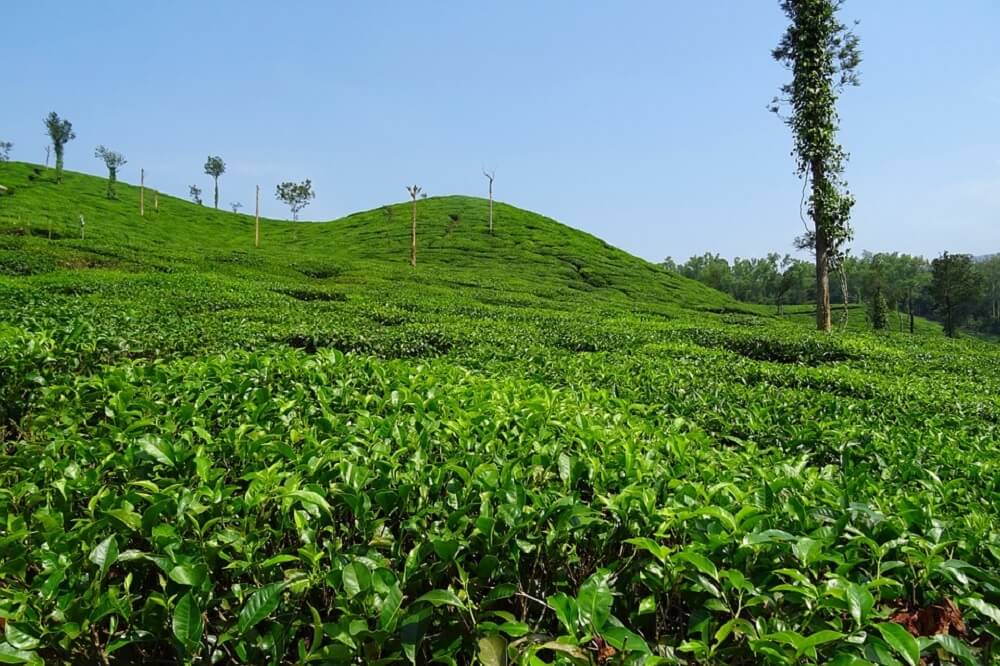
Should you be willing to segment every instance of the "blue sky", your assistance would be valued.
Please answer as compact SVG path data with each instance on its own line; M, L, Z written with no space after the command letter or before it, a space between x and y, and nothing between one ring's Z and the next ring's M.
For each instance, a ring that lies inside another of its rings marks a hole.
M102 143L127 155L123 178L135 182L142 166L151 185L183 197L193 182L209 193L211 180L201 172L207 154L220 154L229 166L221 181L221 202L239 201L251 209L255 183L261 183L264 214L288 215L272 194L278 181L311 177L318 195L303 217L323 220L406 198L404 185L418 183L430 194L486 194L482 166L495 168L497 198L584 229L651 261L712 251L731 257L788 251L801 228L798 212L801 183L794 177L788 130L765 107L788 74L769 56L785 25L777 0L578 2L568 0L484 2L258 2L254 1L86 2L35 0L4 7L0 62L6 63L0 108L0 140L14 141L13 159L42 162L46 145L41 118L52 109L73 121L78 138L67 147L67 169L103 174L93 148ZM847 91L841 105L843 143L852 156L846 175L857 198L854 248L919 253L1000 251L1000 7L998 0L847 0L843 18L858 19L864 57L861 87Z

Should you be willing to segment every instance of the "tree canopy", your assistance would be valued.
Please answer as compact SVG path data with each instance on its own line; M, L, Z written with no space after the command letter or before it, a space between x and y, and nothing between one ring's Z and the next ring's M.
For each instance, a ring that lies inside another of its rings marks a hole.
M288 181L279 184L276 189L276 198L289 206L294 220L298 220L298 213L316 197L309 178L300 183Z
M958 328L971 314L973 304L980 297L982 289L982 280L975 270L973 256L966 254L950 254L946 252L932 261L932 276L929 289L940 313L946 334L951 337L957 337Z

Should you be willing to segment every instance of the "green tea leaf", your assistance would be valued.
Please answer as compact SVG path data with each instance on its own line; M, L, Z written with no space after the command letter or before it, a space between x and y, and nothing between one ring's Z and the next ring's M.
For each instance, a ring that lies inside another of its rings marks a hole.
M569 635L575 635L577 628L577 621L579 616L577 603L575 599L561 592L547 598L547 602L554 611L557 617L563 625Z
M436 607L443 605L450 605L464 610L467 606L459 599L455 593L450 590L438 589L440 590L433 590L417 598L413 603L426 602L430 603Z
M350 599L368 590L371 585L371 573L368 567L362 563L356 561L350 563L344 567L342 575L343 583L345 592Z
M577 596L577 603L581 619L590 625L594 631L600 632L609 618L613 601L613 597L606 574L599 573L590 577L581 587Z
M283 590L285 586L285 582L278 582L269 584L260 588L252 594L241 609L236 626L236 632L240 635L244 634L274 612L280 603Z
M675 554L673 558L690 563L700 572L707 575L718 581L718 570L713 562L703 555L695 551L685 550Z
M792 546L792 550L796 557L802 565L808 567L814 562L821 552L822 546L821 542L808 537L802 537L795 542Z
M909 666L916 666L920 660L920 648L916 639L903 627L895 623L889 622L887 623L880 623L876 626L885 641L899 654L900 654Z
M131 529L137 531L141 529L142 525L142 517L136 512L123 508L108 510L107 514L115 518Z
M288 496L296 499L305 504L314 505L322 508L325 512L330 513L331 509L329 504L325 498L317 492L306 490L296 490L288 494Z
M507 666L507 655L506 651L507 643L503 637L496 635L492 635L481 638L478 643L479 650L478 655L480 662L485 666Z
M379 614L379 618L380 628L386 631L391 631L394 629L399 617L403 598L401 591L398 584L393 584L389 589L382 603Z
M845 593L849 611L856 624L861 627L874 605L874 598L866 586L858 584L852 583L847 586Z
M997 625L1000 626L1000 608L981 599L975 598L967 598L962 600L962 603L974 609L981 614L990 619Z
M165 465L172 467L174 466L174 460L167 454L167 449L163 442L157 438L148 436L144 436L138 440L139 447L148 455L158 462Z
M92 551L89 558L93 563L97 564L100 570L100 575L102 578L106 575L109 568L117 561L119 552L115 535L111 535L99 543Z
M611 626L606 626L603 631L603 635L609 644L621 652L626 653L634 653L651 654L649 647L643 638L637 634L623 627Z
M950 654L958 657L967 666L976 666L979 662L975 655L968 646L956 637L946 634L938 634L933 637L934 641Z
M190 590L180 598L174 609L172 620L172 626L173 634L189 653L194 652L201 641L204 629L202 614Z
M0 643L0 664L26 664L30 666L44 666L44 661L38 654L32 651L18 649L4 642Z
M821 630L806 637L802 647L803 651L816 647L820 645L842 639L846 635L841 632L830 630Z
M626 539L625 542L635 546L650 553L660 561L665 562L669 555L670 549L662 545L651 539L643 537Z
M9 645L19 650L33 650L39 647L40 642L38 638L28 633L20 627L15 622L6 622L4 637Z
M639 614L642 615L653 613L656 611L657 606L655 597L651 595L641 599L639 606Z
M170 579L182 585L197 587L201 586L206 580L208 573L207 567L203 565L179 565L172 567L168 574Z

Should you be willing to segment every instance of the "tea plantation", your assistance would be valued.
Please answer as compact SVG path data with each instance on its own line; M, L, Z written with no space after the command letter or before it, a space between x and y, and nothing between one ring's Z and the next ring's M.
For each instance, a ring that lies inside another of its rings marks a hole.
M118 201L106 200L104 180L70 172L59 186L38 166L9 162L0 172L0 302L0 663L711 664L986 664L1000 656L1000 347L983 341L945 339L926 321L916 334L869 335L857 325L827 337L668 272L542 216L498 203L494 236L487 231L487 202L466 196L418 200L418 264L408 266L410 204L399 204L320 224L262 221L262 246L253 248L253 217L217 211L163 195L139 217L137 188L121 184Z

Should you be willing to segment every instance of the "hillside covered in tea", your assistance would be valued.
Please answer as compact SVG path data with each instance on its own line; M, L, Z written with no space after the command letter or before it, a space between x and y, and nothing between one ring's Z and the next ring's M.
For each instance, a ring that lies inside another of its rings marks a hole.
M458 196L417 199L417 266L409 266L411 203L392 204L322 224L261 220L261 244L254 248L254 217L219 211L146 190L144 217L138 211L138 187L120 184L117 201L105 198L105 180L72 172L58 186L41 166L0 164L0 363L0 663L219 663L846 664L991 663L1000 629L1000 397L1000 348L980 340L943 338L923 320L916 333L811 332L808 311L780 320L772 307L744 304L541 215L498 203L490 235L487 200Z

